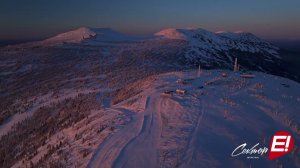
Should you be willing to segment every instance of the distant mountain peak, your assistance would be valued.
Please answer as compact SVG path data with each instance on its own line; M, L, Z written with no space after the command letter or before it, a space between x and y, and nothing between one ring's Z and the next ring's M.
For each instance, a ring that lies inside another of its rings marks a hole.
M211 61L212 57L216 59L222 57L221 55L225 55L229 56L231 53L231 51L235 51L246 52L253 54L255 53L265 55L271 59L271 57L278 57L278 48L263 40L251 33L241 31L235 32L225 32L227 31L211 32L200 28L184 29L180 29L171 28L167 29L164 29L154 34L160 38L171 39L182 40L186 41L188 45L186 51L185 56L188 62L193 62L201 60L202 62L206 62Z
M253 34L246 32L241 31L235 32L229 32L223 31L215 32L211 32L201 28L170 28L164 29L156 33L152 37L146 38L131 36L115 31L110 28L102 28L80 27L80 28L63 33L59 34L55 36L39 42L34 44L43 45L60 45L66 43L81 43L91 45L97 45L104 42L124 42L141 41L149 39L154 39L158 40L163 39L178 40L182 40L187 42L188 46L186 56L193 58L202 57L208 58L217 56L221 53L227 55L234 50L243 52L254 53L258 53L267 55L272 56L278 56L278 48L263 40Z
M80 28L59 34L53 37L47 39L40 42L43 45L54 45L66 43L80 43L84 42L92 44L92 43L107 42L124 41L128 41L132 40L132 37L113 30L110 28L98 28L84 27L80 27Z
M89 28L87 27L80 27L80 28L63 33L61 33L55 36L42 41L43 44L54 44L68 42L72 43L76 43L80 42L85 39L90 38L96 35L96 33Z
M190 28L170 28L164 29L154 34L157 36L170 39L188 40L190 35L191 37L194 34L208 34L212 33L204 29L200 28L188 27Z
M181 31L180 33L180 29L172 28L166 28L168 29L164 29L154 34L157 36L171 39L181 39L181 40L185 39L184 35Z

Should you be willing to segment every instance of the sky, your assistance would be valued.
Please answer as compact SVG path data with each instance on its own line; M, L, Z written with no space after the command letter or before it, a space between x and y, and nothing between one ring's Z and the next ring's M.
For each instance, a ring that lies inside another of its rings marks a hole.
M156 32L162 29L171 27L175 28L196 27L203 28L212 31L245 31L253 33L265 39L281 39L300 40L300 0L0 0L0 40L13 40L40 39L52 36L56 34L84 26L95 27L108 27L121 32L132 34L148 34Z

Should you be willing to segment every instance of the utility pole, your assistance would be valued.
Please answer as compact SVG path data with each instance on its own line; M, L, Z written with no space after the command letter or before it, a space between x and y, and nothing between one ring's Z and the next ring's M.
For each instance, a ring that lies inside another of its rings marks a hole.
M234 71L235 72L239 71L238 70L238 62L237 58L235 58Z
M200 77L201 73L201 67L199 63L198 72L197 76Z

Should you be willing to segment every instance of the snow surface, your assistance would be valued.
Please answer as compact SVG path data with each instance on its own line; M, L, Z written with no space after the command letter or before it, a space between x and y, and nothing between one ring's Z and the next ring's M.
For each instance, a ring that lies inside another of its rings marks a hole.
M298 160L300 159L299 150L282 157L276 161L269 161L266 156L255 159L248 159L244 156L234 158L230 156L233 150L243 143L247 143L249 148L258 143L263 147L269 147L269 143L272 136L277 130L284 130L292 133L296 143L300 141L300 87L299 83L283 78L253 71L254 78L242 78L239 73L223 70L206 70L199 73L195 71L173 72L152 76L137 82L137 89L143 91L113 106L109 100L103 101L103 109L92 111L90 115L71 127L65 128L50 137L43 146L39 147L35 156L24 163L20 160L12 167L21 167L30 163L35 163L48 152L50 146L55 146L61 142L65 145L59 151L69 153L65 167L79 167L100 168L121 167L144 168L163 167L169 168L178 167L186 168L199 167L278 167L282 166L291 168L300 166ZM23 114L31 115L37 108L49 105L77 95L95 92L100 96L105 92L112 91L104 88L95 90L81 90L77 91L67 90L56 97L51 94L38 97L32 108ZM19 121L15 118L21 118L16 114L8 123L1 125L0 134L9 132L10 127ZM176 89L186 90L187 94L176 94ZM165 91L173 91L172 95L164 94ZM180 78L183 82L177 82ZM54 154L54 158L59 157Z
M88 38L90 38L96 36L96 32L95 32L90 29L86 27L84 27L71 31L65 33L59 34L58 35L48 39L45 40L41 43L52 43L69 42L74 42L72 43L80 42L85 39ZM108 30L102 29L103 31L107 31Z
M250 145L258 143L269 148L269 140L277 130L286 130L293 134L296 142L300 140L299 120L300 114L298 110L300 106L300 85L290 80L261 73L254 73L255 77L251 79L241 78L238 74L227 71L204 71L198 78L196 71L166 73L145 81L141 86L144 91L132 98L111 107L111 109L117 109L131 115L131 120L124 128L114 134L108 139L99 145L87 167L91 167L173 167L274 167L282 165L286 167L299 167L299 156L290 154L276 162L267 160L267 156L252 160L242 156L234 158L229 156L235 148L245 142ZM170 96L161 94L165 91L174 91L179 88L187 90L187 94L182 95L174 93ZM187 84L179 84L175 82L179 79L186 79ZM137 100L133 104L128 102L132 100ZM222 73L226 73L227 77L222 77Z
M83 27L78 29L63 33L48 39L41 41L16 45L22 48L31 47L63 46L76 45L80 45L99 46L100 49L104 45L127 45L131 44L134 47L138 48L141 43L149 44L150 47L152 42L163 43L160 47L164 49L165 43L180 42L177 47L181 47L184 51L183 52L184 61L189 64L203 64L208 66L223 65L221 67L227 66L232 64L232 61L236 56L235 52L240 52L245 54L247 59L247 54L251 55L260 55L262 60L276 64L280 58L278 48L250 33L242 32L212 32L199 28L190 28L180 29L170 28L162 30L152 35L144 36L136 36L123 34L115 31L109 28L95 28ZM103 51L103 55L110 55L109 51Z
M199 28L194 28L178 29L172 28L164 29L152 35L146 36L136 36L123 34L113 30L109 28L99 28L81 27L81 28L63 33L57 35L51 38L35 43L31 43L23 46L40 45L46 46L51 45L59 45L67 43L79 43L91 45L97 45L102 44L106 42L144 42L148 40L159 39L183 40L188 42L190 47L189 52L195 52L202 56L218 56L218 52L227 52L233 49L245 52L256 53L266 53L273 56L278 56L278 48L261 39L250 33L242 32L212 32ZM186 54L192 57L190 53Z
M66 43L80 43L97 44L101 42L124 42L136 40L136 37L131 36L120 33L113 30L109 28L97 28L81 27L81 28L63 33L57 35L51 38L44 40L40 42L39 43L43 45L56 45Z
M170 39L183 40L188 42L189 46L186 52L186 57L190 62L194 62L199 59L203 62L208 61L206 62L213 61L210 59L215 58L216 60L223 54L229 54L231 50L236 50L244 52L255 53L260 53L265 55L274 57L279 58L278 53L278 48L261 39L250 33L240 32L222 32L224 31L214 33L200 28L178 29L171 28L169 29L164 29L154 34L157 36L163 38Z

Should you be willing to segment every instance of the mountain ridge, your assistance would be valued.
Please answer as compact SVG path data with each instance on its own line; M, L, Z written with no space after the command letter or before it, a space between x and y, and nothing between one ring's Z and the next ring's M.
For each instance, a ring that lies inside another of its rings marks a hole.
M182 40L191 41L196 40L190 38L194 36L210 37L209 41L220 43L224 43L224 40L232 40L230 41L239 40L243 42L247 41L254 43L254 42L259 43L267 43L271 46L268 42L265 41L251 33L247 32L211 32L201 28L183 28L179 29L175 28L169 28L163 29L151 35L146 38L137 38L137 36L129 35L118 32L110 28L100 28L84 27L80 27L80 28L62 33L58 34L55 36L48 38L44 40L40 41L40 43L45 44L50 44L73 43L81 43L85 41L90 40L104 41L109 41L113 42L118 41L130 41L134 40L139 41L156 38L164 38L178 40ZM277 50L277 47L272 46L271 48Z
M235 59L238 58L239 63L244 69L261 71L279 75L292 77L294 79L293 75L288 74L285 70L287 66L281 56L279 48L264 40L250 33L241 31L235 32L212 32L199 28L186 28L180 29L172 28L164 29L147 37L138 37L117 32L109 28L101 28L81 27L81 28L59 34L55 36L41 41L29 43L8 47L7 50L22 49L26 48L71 47L81 46L82 47L89 46L94 48L101 49L105 46L113 47L122 52L114 53L106 51L104 55L109 55L111 60L119 54L122 55L138 53L137 57L148 55L148 59L154 62L164 60L169 63L172 62L176 65L180 65L186 67L191 67L200 65L204 68L211 69L231 69Z

